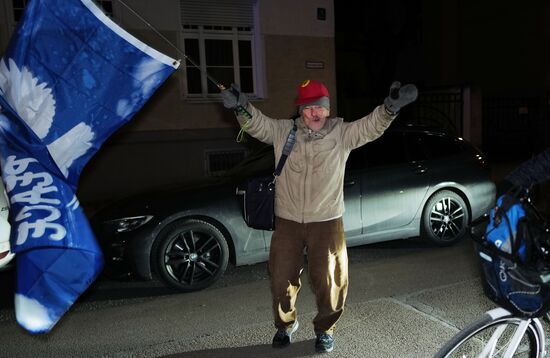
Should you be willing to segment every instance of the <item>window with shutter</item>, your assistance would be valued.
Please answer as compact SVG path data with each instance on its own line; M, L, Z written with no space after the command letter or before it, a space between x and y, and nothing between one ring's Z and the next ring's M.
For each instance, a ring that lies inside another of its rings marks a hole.
M13 19L15 23L19 22L23 14L24 9L29 0L12 0ZM95 3L99 5L104 11L106 15L112 18L113 16L112 4L112 0L95 0Z
M24 9L28 1L29 0L12 0L13 14L13 18L15 23L17 23L21 18L23 14Z
M256 55L254 40L254 0L181 0L181 12L183 47L185 53L191 60L185 62L184 70L185 96L189 99L218 98L219 90L213 81L221 84L227 87L233 83L238 84L242 91L253 96L258 94Z
M112 4L113 6L112 0L94 0L96 4L97 4L103 9L105 14L109 17L112 18L113 16L113 11Z

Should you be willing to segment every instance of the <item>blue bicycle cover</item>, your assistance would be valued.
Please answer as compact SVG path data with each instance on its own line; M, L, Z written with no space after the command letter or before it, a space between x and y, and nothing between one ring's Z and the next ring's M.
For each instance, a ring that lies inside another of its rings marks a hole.
M490 220L485 232L485 236L488 241L493 243L496 247L505 252L512 254L517 237L517 229L520 219L526 215L524 208L522 207L520 203L515 203L505 212L506 218L499 212L500 218L496 224L495 220L495 212L496 208L492 209L490 213ZM526 247L524 242L520 242L518 248L518 254L521 260L526 260ZM500 196L497 201L497 207L502 206L503 196Z

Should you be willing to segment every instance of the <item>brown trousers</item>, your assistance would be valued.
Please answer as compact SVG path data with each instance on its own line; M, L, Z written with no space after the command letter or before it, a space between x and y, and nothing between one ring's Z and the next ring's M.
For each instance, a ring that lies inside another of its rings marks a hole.
M348 283L348 260L342 218L323 222L307 223L303 224L276 217L276 229L272 237L270 250L269 265L271 276L271 286L275 324L278 329L289 329L296 320L297 314L295 304L301 284L300 275L304 267L304 249L307 249L309 280L315 294L318 313L313 321L315 334L325 333L332 334L336 323L342 314L347 293Z

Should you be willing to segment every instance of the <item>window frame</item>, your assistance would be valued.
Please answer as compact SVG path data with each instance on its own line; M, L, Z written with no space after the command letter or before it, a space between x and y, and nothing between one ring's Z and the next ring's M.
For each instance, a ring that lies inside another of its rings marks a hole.
M16 10L20 10L22 15L26 6L30 0L19 0L23 2L23 8L19 7L14 4L14 0L10 0L12 1L6 2L6 6L7 22L9 33L10 31L8 38L12 36L19 21L15 15ZM113 0L95 0L95 4L101 9L102 9L106 16L112 19L114 18L114 5ZM111 12L106 11L104 7L103 8L103 3L111 3Z
M201 82L201 93L189 93L187 70L188 67L195 67L192 65L187 66L187 61L183 61L182 72L182 90L183 98L190 101L199 102L210 102L214 99L219 100L219 93L208 93L208 81L206 59L205 40L231 40L233 60L233 73L234 81L237 85L241 86L240 79L241 60L239 57L239 41L248 41L250 45L251 64L250 68L252 72L252 92L246 92L250 99L257 98L259 93L256 43L253 28L249 27L244 27L191 25L183 26L180 38L180 47L185 54L185 41L189 39L193 39L198 41L199 53L199 58L192 58L190 55L189 59L199 66ZM228 87L232 83L220 83L224 86ZM215 77L214 80L219 81Z
M15 27L19 20L16 15L16 11L21 11L20 17L21 15L22 17L25 8L27 4L30 0L19 0L23 3L23 7L18 7L14 4L14 0L12 0L11 3L11 18L13 22L12 27Z
M94 2L99 8L103 10L104 14L108 17L112 19L114 18L114 4L113 0L94 0ZM110 4L111 11L108 11L104 6L103 7L104 3L110 3L111 5Z

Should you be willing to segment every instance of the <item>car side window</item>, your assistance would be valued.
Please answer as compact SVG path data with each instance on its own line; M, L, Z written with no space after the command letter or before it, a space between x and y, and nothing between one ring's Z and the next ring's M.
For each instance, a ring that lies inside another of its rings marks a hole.
M375 167L395 164L405 162L406 158L404 152L403 142L401 133L395 133L387 132L374 141L352 151L346 165L348 170L356 170Z
M453 156L459 154L464 151L462 143L457 139L450 137L442 135L425 135L422 139L429 154L432 159L436 159Z
M425 144L423 141L423 138L425 135L418 133L407 133L404 135L406 150L407 158L409 162L427 160L429 157Z

